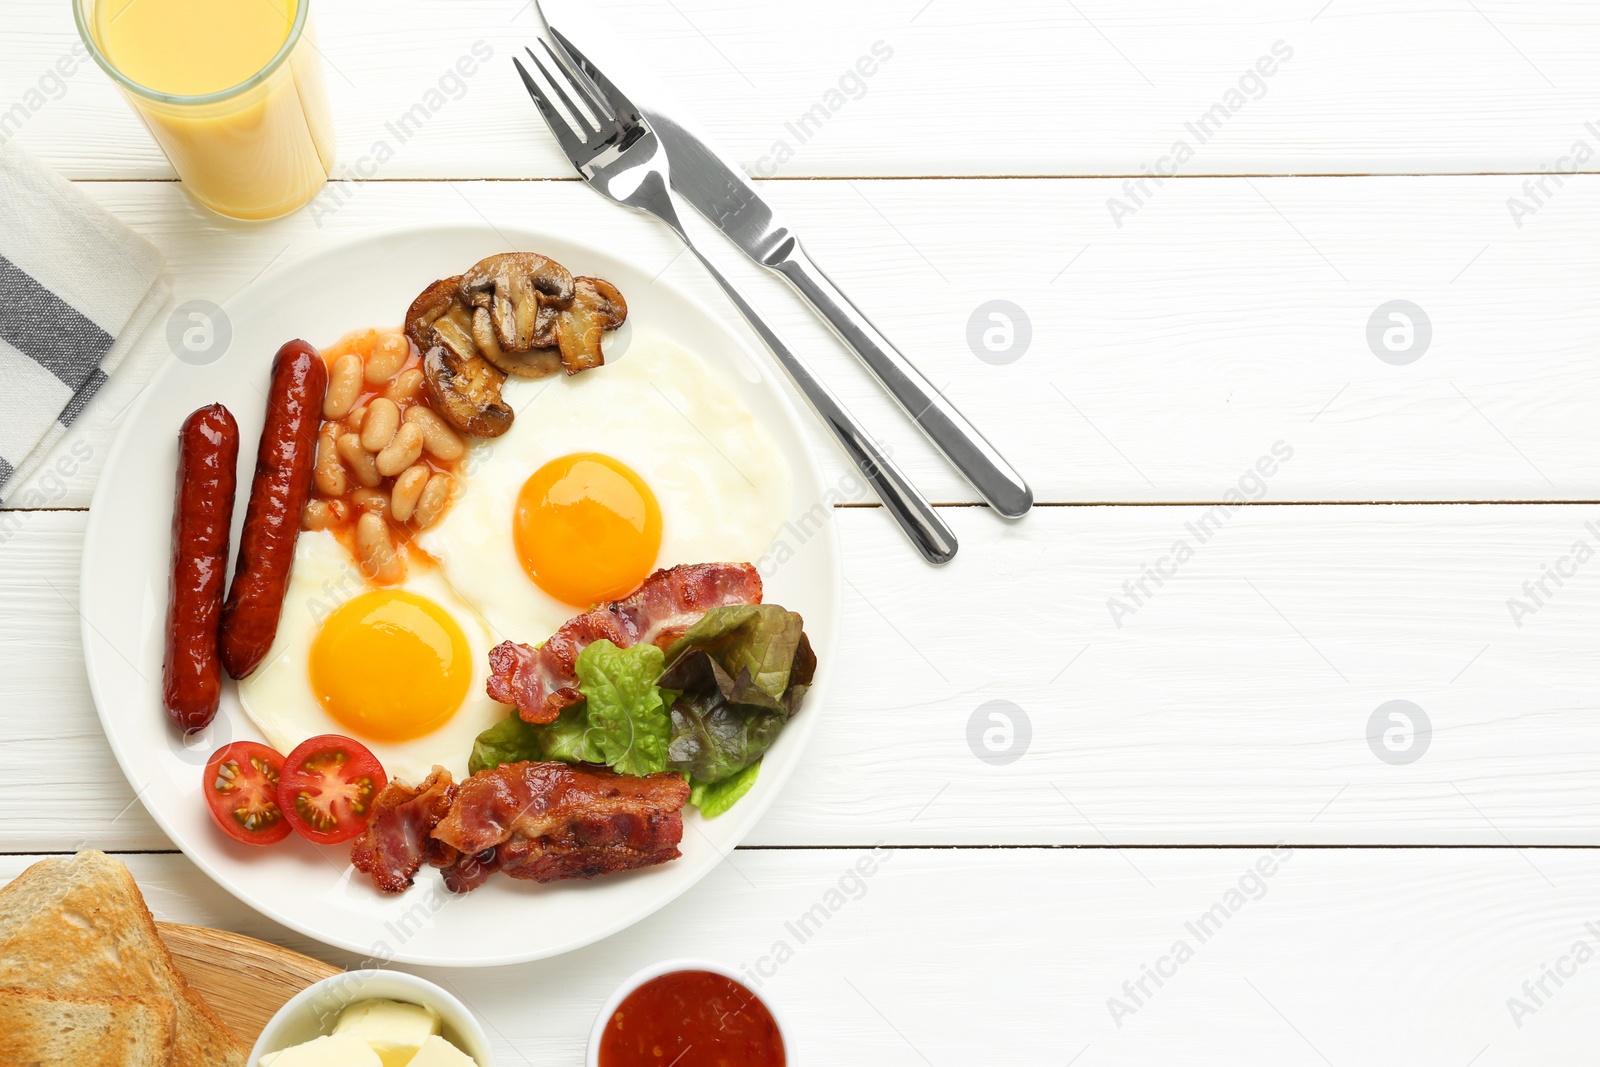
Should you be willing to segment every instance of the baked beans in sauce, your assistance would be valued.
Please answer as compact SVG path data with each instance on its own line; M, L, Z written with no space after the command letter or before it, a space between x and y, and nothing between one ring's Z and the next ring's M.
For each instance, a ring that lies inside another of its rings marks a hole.
M404 580L409 565L431 566L433 560L414 543L414 534L434 523L449 504L457 471L468 444L430 407L419 353L400 331L370 329L350 333L321 353L329 368L329 386L324 402L313 475L313 494L302 516L303 529L328 531L349 550L367 579L383 586Z
M599 1056L600 1067L784 1067L786 1062L784 1044L774 1018L759 998L742 984L724 976L701 970L674 971L646 982L629 994L612 1014L603 1033Z

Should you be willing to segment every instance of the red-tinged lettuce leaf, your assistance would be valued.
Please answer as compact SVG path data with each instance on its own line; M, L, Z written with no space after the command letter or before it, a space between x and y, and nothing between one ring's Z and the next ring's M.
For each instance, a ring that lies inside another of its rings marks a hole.
M671 740L667 748L667 769L688 773L695 782L715 784L732 777L760 759L779 735L788 718L786 713L730 704L714 689L682 693L671 709Z
M672 728L667 753L667 768L689 773L694 781L707 787L731 780L760 760L798 706L815 673L816 661L799 615L775 604L726 606L711 611L669 648L666 659L669 665L656 684L680 694L671 707Z
M760 707L789 714L797 707L799 694L790 693L794 688L809 686L817 661L803 629L802 616L774 604L724 606L708 612L666 651L668 668L657 682L661 687L680 691L689 689L689 679L704 682L707 660L712 665L712 681L730 703Z

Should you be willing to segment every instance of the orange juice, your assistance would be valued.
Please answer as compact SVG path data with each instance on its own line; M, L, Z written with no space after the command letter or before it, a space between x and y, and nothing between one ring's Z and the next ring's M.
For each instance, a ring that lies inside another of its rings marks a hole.
M286 214L310 200L325 183L333 158L333 141L320 60L312 43L305 0L76 0L80 25L97 60L117 80L192 195L216 212L236 218L264 219Z

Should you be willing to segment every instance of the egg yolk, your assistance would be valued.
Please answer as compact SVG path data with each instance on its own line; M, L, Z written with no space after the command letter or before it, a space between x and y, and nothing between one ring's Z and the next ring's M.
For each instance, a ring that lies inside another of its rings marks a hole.
M536 585L554 598L575 608L625 596L638 586L652 571L661 543L662 527L659 507L651 490L633 470L610 456L596 453L576 453L547 462L528 479L519 492L514 519L514 541L521 563Z
M358 595L328 615L310 648L309 667L313 691L329 714L356 737L385 741L403 741L429 734L449 720L462 705L472 681L472 655L462 629L437 603L413 593L399 590L378 590Z

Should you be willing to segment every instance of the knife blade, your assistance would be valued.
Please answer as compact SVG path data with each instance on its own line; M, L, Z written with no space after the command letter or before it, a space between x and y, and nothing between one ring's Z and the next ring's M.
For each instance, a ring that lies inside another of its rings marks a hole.
M773 210L743 175L694 134L671 117L646 107L642 109L667 152L674 190L752 259L769 267L785 254L792 239L787 227L779 223Z

